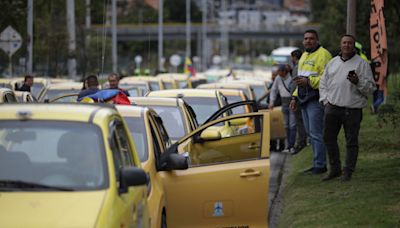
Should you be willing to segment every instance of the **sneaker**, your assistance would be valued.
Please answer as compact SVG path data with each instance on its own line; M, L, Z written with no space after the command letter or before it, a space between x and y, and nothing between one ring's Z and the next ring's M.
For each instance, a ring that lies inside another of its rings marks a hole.
M281 151L283 153L290 153L290 148L286 148Z
M303 171L303 173L312 173L314 169L314 167L311 167Z
M289 153L292 155L296 154L297 152L295 148L293 147L292 146L289 150Z
M316 167L312 170L312 174L321 174L327 172L327 168L325 167L318 168Z

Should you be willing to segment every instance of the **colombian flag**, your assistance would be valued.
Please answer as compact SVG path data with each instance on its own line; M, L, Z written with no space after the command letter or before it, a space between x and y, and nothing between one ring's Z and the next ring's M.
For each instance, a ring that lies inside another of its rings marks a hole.
M191 61L189 57L186 57L185 62L184 73L190 77L194 77L196 74L196 72Z

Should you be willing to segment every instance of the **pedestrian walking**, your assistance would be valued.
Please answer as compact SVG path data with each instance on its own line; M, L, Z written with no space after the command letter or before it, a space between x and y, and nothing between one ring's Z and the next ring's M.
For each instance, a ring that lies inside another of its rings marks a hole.
M314 30L307 30L304 34L303 44L305 49L305 51L300 58L298 66L298 76L293 79L297 86L297 88L294 92L290 106L294 111L298 107L297 103L299 101L305 129L310 140L313 153L313 166L305 171L314 174L320 174L327 171L326 164L326 151L323 139L323 107L319 102L319 83L326 64L327 64L332 57L328 51L319 44L318 33Z
M325 118L324 140L328 153L330 172L321 180L326 181L342 176L342 181L349 181L355 169L359 150L358 136L362 117L362 108L366 106L368 101L367 96L372 94L376 88L371 69L368 63L355 53L355 38L351 35L342 36L340 45L341 49L340 54L331 60L327 65L321 79L319 88L320 94L320 101L325 107ZM343 125L346 142L346 160L342 175L342 170L339 149L337 140L338 134Z

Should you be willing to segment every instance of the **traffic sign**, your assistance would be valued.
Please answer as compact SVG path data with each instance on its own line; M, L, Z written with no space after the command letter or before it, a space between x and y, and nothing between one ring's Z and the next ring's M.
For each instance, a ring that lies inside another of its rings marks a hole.
M4 51L10 56L12 56L22 45L22 39L21 35L10 26L8 26L0 35L0 48Z

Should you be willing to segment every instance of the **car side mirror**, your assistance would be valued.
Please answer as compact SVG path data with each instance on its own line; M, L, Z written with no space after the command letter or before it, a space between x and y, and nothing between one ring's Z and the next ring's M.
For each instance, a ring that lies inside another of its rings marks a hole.
M205 129L200 135L200 139L206 141L213 141L221 139L221 134L219 130L220 129Z
M167 159L167 167L166 165L167 170L184 170L189 168L189 163L188 156L184 155L186 154L181 154L173 153L171 155L170 153Z
M148 183L148 179L147 175L144 170L141 169L136 167L130 166L128 167L123 167L120 172L120 185L119 194L127 192L129 187L134 186L144 185Z

